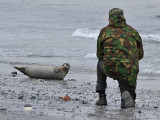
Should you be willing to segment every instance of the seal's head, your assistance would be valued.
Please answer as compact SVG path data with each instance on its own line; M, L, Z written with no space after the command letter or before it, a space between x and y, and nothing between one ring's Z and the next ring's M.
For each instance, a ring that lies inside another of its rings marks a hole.
M67 72L68 72L70 68L70 64L68 63L64 63L62 66L64 71Z
M125 27L126 26L126 22L124 17L123 10L122 10L118 8L114 8L110 10L109 13L109 23L110 21L109 25L115 27Z

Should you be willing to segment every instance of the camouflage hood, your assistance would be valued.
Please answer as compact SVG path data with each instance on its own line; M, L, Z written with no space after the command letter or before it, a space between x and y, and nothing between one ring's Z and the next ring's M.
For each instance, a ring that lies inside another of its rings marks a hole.
M126 21L123 15L123 10L122 10L118 8L113 8L115 9L111 9L109 12L109 21L110 19L109 25L113 27L120 28L127 26Z

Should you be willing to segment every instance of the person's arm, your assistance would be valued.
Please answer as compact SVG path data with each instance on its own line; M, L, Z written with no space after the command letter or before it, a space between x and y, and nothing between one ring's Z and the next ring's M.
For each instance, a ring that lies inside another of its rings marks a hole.
M102 35L102 31L101 31L98 37L97 42L97 58L100 60L102 60L103 56L101 42L102 44L103 39Z
M144 54L143 47L142 40L139 34L137 32L137 37L138 41L137 39L137 45L138 55L138 59L141 60L143 58Z

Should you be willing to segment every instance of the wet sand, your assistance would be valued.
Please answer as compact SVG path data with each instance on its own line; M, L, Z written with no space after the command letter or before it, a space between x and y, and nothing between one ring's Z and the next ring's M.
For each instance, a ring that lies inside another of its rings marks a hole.
M98 99L98 95L95 91L96 79L96 75L88 75L84 73L79 73L70 72L67 76L64 81L59 81L36 79L31 79L24 75L19 72L15 76L8 72L1 72L0 75L0 120L54 120L63 120L67 119L72 120L107 120L105 119L114 120L160 120L160 90L156 89L143 89L139 87L137 89L137 95L136 106L135 108L123 109L120 108L120 92L116 81L108 80L108 87L106 91L107 95L108 106L96 106L94 102ZM73 100L69 101L66 101L58 98L63 97L67 94ZM24 106L29 105L32 107L32 111L24 111ZM139 81L140 85L144 83ZM152 83L148 81L148 85Z

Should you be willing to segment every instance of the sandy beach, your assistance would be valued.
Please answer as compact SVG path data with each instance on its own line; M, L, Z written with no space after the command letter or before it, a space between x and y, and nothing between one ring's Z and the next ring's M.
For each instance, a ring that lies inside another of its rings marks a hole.
M160 120L160 109L159 105L160 101L160 91L152 86L153 90L148 88L144 89L143 88L144 82L143 84L141 81L137 89L137 95L136 106L135 108L123 109L120 108L120 93L117 82L112 80L113 79L108 79L108 87L106 91L107 96L108 106L96 106L94 102L98 99L98 95L95 91L96 79L96 75L88 75L82 72L78 74L71 70L65 79L61 81L36 79L31 79L19 72L11 68L9 72L1 71L0 76L0 120L45 120L63 120L67 119L72 120L107 120L105 119L114 120ZM71 99L70 101L66 101L58 98L63 96L68 95ZM33 109L30 111L25 111L24 109L26 105L30 105ZM17 75L12 75L10 71L14 71L17 72ZM145 81L146 85L154 82L148 81L150 82Z

